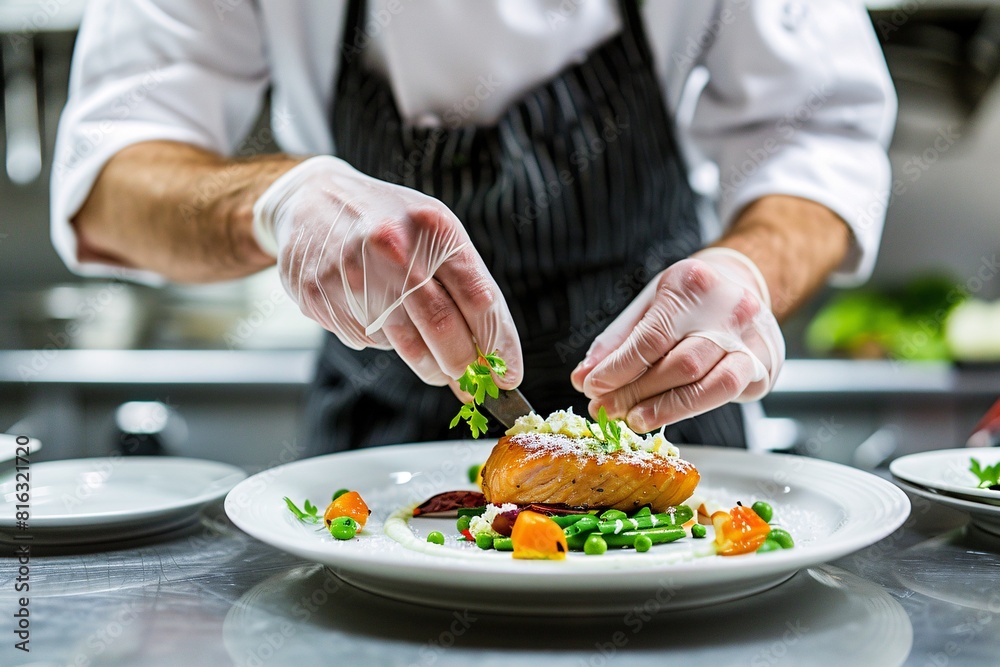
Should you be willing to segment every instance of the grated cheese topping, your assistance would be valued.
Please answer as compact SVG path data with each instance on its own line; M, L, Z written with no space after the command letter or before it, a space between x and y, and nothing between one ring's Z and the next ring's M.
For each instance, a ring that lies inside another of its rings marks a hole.
M546 419L532 412L517 419L513 427L507 430L506 434L520 444L534 444L539 447L542 443L548 443L547 448L569 449L581 452L588 451L598 456L609 454L605 446L605 437L598 425L575 413L571 409L554 411ZM641 436L632 431L623 420L614 420L620 430L619 444L625 456L632 455L639 460L651 461L653 456L663 458L680 456L679 449L665 438L662 431ZM529 438L521 437L532 434L550 434L564 437L560 438Z

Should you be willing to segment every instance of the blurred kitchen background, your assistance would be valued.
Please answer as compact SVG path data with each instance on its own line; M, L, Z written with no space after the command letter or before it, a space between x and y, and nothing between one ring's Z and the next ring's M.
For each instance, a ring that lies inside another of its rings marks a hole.
M214 286L157 288L76 278L65 269L48 240L48 182L56 127L65 96L74 37L85 0L0 0L3 88L0 184L0 432L28 433L45 443L38 459L99 455L113 451L180 454L233 462L252 470L291 460L301 453L300 417L320 333L285 296L273 271L239 282ZM764 404L770 418L757 433L764 445L868 467L912 451L963 445L977 419L1000 394L1000 264L1000 172L995 161L1000 151L1000 3L912 0L868 3L900 97L900 114L892 148L895 188L875 277L862 291L827 290L785 327L790 356L776 389ZM266 111L240 153L273 149Z

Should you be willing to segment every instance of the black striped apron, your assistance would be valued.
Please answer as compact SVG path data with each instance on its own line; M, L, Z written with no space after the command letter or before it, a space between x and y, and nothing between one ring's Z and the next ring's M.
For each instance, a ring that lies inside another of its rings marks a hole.
M331 123L338 156L373 177L417 189L444 202L464 224L508 302L523 344L525 371L521 388L540 414L570 407L585 415L588 401L573 389L568 377L595 338L659 271L697 250L701 244L694 200L635 3L622 1L623 32L594 49L583 63L569 67L513 104L494 126L418 128L403 123L387 81L362 67L361 58L347 46L366 18L363 1L354 0L348 11L343 52ZM347 349L331 334L325 342L308 411L310 454L390 443L468 437L466 427L448 430L448 423L460 405L449 389L425 386L392 351ZM668 427L666 436L674 442L745 446L741 414L737 405L730 405Z

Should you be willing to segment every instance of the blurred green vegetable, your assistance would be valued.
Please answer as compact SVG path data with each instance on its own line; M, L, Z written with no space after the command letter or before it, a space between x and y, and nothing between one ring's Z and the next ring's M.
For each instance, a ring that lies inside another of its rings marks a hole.
M941 276L924 276L912 280L900 288L886 291L858 290L844 292L834 297L815 317L806 330L806 344L812 352L822 355L843 355L855 358L880 358L889 357L906 360L949 360L953 357L945 338L945 325L952 310L968 298L968 294L951 279Z

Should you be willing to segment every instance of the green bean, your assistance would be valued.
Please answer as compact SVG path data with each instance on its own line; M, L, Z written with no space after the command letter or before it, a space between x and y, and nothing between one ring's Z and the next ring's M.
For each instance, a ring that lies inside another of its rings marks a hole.
M588 514L575 514L571 515L556 515L549 517L562 528L565 528L575 523L585 517L591 517L594 515Z
M652 546L652 540L646 535L640 535L635 539L634 546L635 550L640 553L647 552Z
M751 509L764 521L769 523L773 516L773 510L771 505L763 501L757 501L752 504Z
M650 545L671 542L683 538L686 534L683 528L676 526L664 526L645 530L628 531L617 534L601 534L609 547L634 547L637 537L644 536L650 539Z
M605 540L600 535L594 534L590 534L587 538L584 544L583 550L586 555L603 555L607 550L608 546Z
M468 530L471 524L471 517L467 515L461 515L457 520L456 525L457 531L462 532Z
M631 518L601 521L598 525L598 530L603 534L612 533L618 534L627 530L636 530L664 526L679 526L693 518L693 511L685 505L674 507L663 513L638 516Z
M577 535L591 532L598 528L598 518L591 515L586 515L567 527L563 531L565 536L569 538Z
M444 535L440 532L436 531L433 531L428 534L427 539L426 537L427 542L439 545L443 545L445 541Z
M691 528L692 538L705 538L707 534L707 530L705 526L700 524L694 524Z
M671 525L679 526L691 520L694 516L694 510L690 507L686 505L680 505L669 508L665 513L671 516Z
M648 516L652 514L651 508L648 506L644 506L637 511L632 517Z
M480 533L475 536L475 540L476 544L480 549L487 550L493 548L494 540L494 536L490 535L487 533Z
M349 492L349 490L345 488L343 488L338 490L332 495L331 502L336 500L341 496Z
M781 548L785 549L794 548L794 540L788 531L780 528L773 528L770 532L767 537L768 540L772 540L778 544Z
M493 538L493 548L498 551L513 551L513 545L511 537L501 537L503 536Z
M587 539L596 533L592 531L585 532L567 536L567 546L570 551L583 551Z
M614 521L619 519L623 520L628 518L628 515L626 513L616 509L608 509L601 514L599 518L603 521Z

